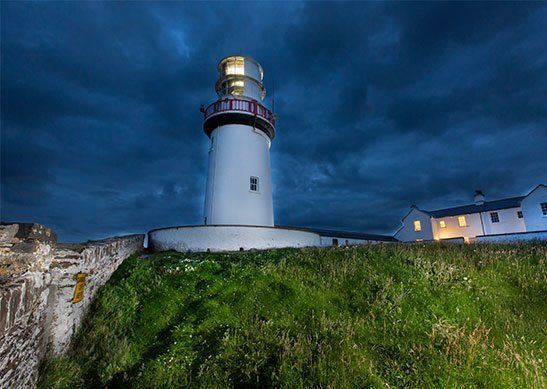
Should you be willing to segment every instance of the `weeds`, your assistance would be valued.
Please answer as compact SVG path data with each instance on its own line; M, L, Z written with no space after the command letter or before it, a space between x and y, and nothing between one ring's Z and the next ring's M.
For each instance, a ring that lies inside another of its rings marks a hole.
M201 254L159 253L143 259L136 257L127 260L101 290L66 355L43 364L40 387L232 387L236 386L301 387L545 387L545 369L547 293L546 245L536 243L517 245L375 245L347 248L287 250L222 254L205 253Z

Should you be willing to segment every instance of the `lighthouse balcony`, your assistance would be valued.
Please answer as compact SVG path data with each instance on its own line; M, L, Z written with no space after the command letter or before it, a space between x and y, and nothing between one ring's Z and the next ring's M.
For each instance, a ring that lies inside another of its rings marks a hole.
M263 131L272 139L275 135L275 117L272 112L258 102L252 100L236 99L230 98L217 101L208 106L204 111L204 130L209 137L213 130L222 125L231 124L243 124L252 126Z

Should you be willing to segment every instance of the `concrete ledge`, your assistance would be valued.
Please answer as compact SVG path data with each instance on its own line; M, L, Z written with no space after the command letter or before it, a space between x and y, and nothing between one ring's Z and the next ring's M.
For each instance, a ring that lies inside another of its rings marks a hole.
M231 251L257 249L264 249L294 247L300 247L321 246L321 240L319 235L311 232L294 229L274 227L230 225L217 225L213 226L184 226L155 229L148 232L148 240L149 248L158 251L174 250L181 252L218 251Z
M547 240L547 231L532 231L530 232L513 233L503 234L487 235L481 236L477 236L475 242L480 243L502 243L506 242L508 243L513 242L537 240Z

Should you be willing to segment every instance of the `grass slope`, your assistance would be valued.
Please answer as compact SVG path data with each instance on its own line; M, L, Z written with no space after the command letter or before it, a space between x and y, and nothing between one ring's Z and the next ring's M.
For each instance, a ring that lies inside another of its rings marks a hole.
M378 245L352 248L285 250L223 254L199 254L161 253L142 259L135 257L126 261L101 290L67 354L44 364L39 382L40 387L162 387L185 386L208 387L245 386L306 387L545 387L547 291L547 245L537 243L511 246L467 245Z

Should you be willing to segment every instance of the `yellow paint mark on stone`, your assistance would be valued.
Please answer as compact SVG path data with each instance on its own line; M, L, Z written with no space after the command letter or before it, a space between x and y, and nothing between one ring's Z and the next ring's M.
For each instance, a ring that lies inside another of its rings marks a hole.
M83 300L84 296L85 280L87 274L82 273L78 273L76 276L76 284L72 301L72 303L77 303Z

